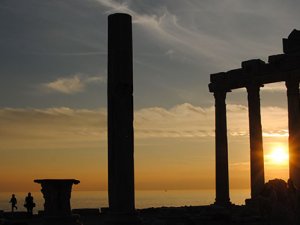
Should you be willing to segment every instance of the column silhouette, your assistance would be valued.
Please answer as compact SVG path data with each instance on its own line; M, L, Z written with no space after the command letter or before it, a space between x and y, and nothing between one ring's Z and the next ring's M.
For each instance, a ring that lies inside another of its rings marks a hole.
M226 109L226 105L225 101L226 97L226 93L227 92L224 90L214 92L215 102L215 130L216 152L216 195L215 204L220 205L230 205L229 190L229 186L228 163L228 151L227 132Z
M134 157L133 124L133 77L132 54L132 27L131 16L126 14L117 13L108 16L108 184L109 206L109 212L117 214L129 214L133 213L135 209L134 194ZM120 218L121 216L116 215L115 218Z
M44 200L43 225L54 225L52 224L61 225L79 225L83 224L79 221L79 215L72 214L70 201L71 197L71 193L73 184L79 184L80 182L79 180L71 179L37 179L33 182L41 184L42 189L41 190Z
M297 187L300 188L300 120L299 87L299 81L294 80L291 78L286 81L287 92L288 112L289 141L289 175L292 180Z
M251 84L246 87L247 88L248 98L249 125L250 135L250 166L251 176L250 174L251 180L251 198L257 197L259 195L263 188L265 180L264 179L264 161L263 146L262 127L261 123L260 100L260 84Z

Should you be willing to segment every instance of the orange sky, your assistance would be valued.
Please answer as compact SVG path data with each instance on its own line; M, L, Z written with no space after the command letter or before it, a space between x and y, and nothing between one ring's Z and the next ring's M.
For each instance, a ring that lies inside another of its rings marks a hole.
M77 190L107 190L107 162L106 109L90 110L75 110L67 108L58 108L40 110L30 109L0 109L1 143L0 151L2 156L0 160L2 172L0 176L1 182L0 191L24 191L39 190L40 186L32 182L35 178L73 178L81 180L81 184L76 187ZM214 188L214 107L204 108L185 103L171 108L146 108L135 111L135 180L137 189L157 189L161 190L170 189L201 189ZM249 140L248 133L247 108L240 105L228 105L228 124L230 184L231 188L249 188ZM286 109L270 107L262 107L262 113L265 155L270 153L277 145L287 146L287 122ZM288 165L277 165L265 159L265 168L266 180L277 177L287 179Z
M187 189L214 188L215 149L214 144L214 99L208 88L209 74L240 68L242 61L260 58L268 62L268 56L282 53L282 38L286 38L294 28L299 29L299 11L300 1L281 1L277 0L253 1L229 0L219 1L163 0L125 1L121 0L61 1L28 0L24 1L0 1L0 25L3 36L0 42L1 75L0 102L0 191L30 191L41 189L33 180L39 178L75 178L81 181L76 190L107 190L107 135L106 130L107 82L107 15L116 12L130 13L133 19L133 41L135 126L135 180L137 189ZM247 98L245 90L235 90L227 96L230 184L231 188L249 188L249 139ZM261 87L261 104L265 154L270 154L276 144L286 145L288 132L286 101L286 88L282 82ZM266 160L265 168L266 180L276 177L287 179L288 165L276 165Z

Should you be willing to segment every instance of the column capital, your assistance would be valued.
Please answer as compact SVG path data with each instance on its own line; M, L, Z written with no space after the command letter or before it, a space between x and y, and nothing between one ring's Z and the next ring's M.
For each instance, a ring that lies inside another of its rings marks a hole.
M259 106L260 108L260 88L264 85L262 85L258 83L251 83L247 85L246 88L248 96L248 101L249 107L254 104L258 104L258 108ZM257 107L257 106L255 107L256 109ZM259 112L260 114L260 111Z
M261 87L264 87L264 85L260 83L256 82L251 82L246 85L246 89L248 93L251 92L255 92L253 91L259 92Z
M217 90L213 92L215 99L224 99L225 100L226 99L226 95L228 91L224 90Z

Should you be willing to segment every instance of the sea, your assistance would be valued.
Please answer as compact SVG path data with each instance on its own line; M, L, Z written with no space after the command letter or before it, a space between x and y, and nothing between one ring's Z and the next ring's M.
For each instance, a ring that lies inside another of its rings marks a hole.
M172 206L176 207L181 206L193 206L208 205L214 203L215 197L215 190L165 190L161 191L135 191L135 200L136 208L138 209L154 207L168 207ZM107 191L72 191L71 204L72 209L81 208L100 208L108 206L108 198ZM250 194L249 189L235 189L230 191L230 199L232 203L239 205L245 204L245 199L249 198ZM12 193L4 192L0 192L0 210L9 211L10 207L9 201ZM32 192L36 205L35 212L43 209L44 200L41 192ZM18 207L18 211L25 211L24 205L24 201L27 194L26 192L14 192L15 195L18 201L17 205Z

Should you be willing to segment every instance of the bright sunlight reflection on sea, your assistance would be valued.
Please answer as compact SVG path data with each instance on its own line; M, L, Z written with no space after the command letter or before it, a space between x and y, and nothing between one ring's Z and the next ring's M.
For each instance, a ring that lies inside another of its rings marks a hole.
M147 208L151 207L172 206L187 206L208 205L214 203L215 194L215 190L172 190L170 191L136 191L136 208ZM107 192L103 191L76 191L72 192L72 196L71 200L72 208L94 208L107 207L108 203L107 196ZM238 204L244 204L244 200L249 197L250 191L246 189L233 189L230 194L231 196L231 202ZM2 192L0 195L0 210L10 211L9 199L12 193ZM41 192L32 192L37 206L34 212L35 213L39 210L43 210L43 198ZM24 200L27 193L23 192L15 192L18 202L18 211L25 211L24 204Z

